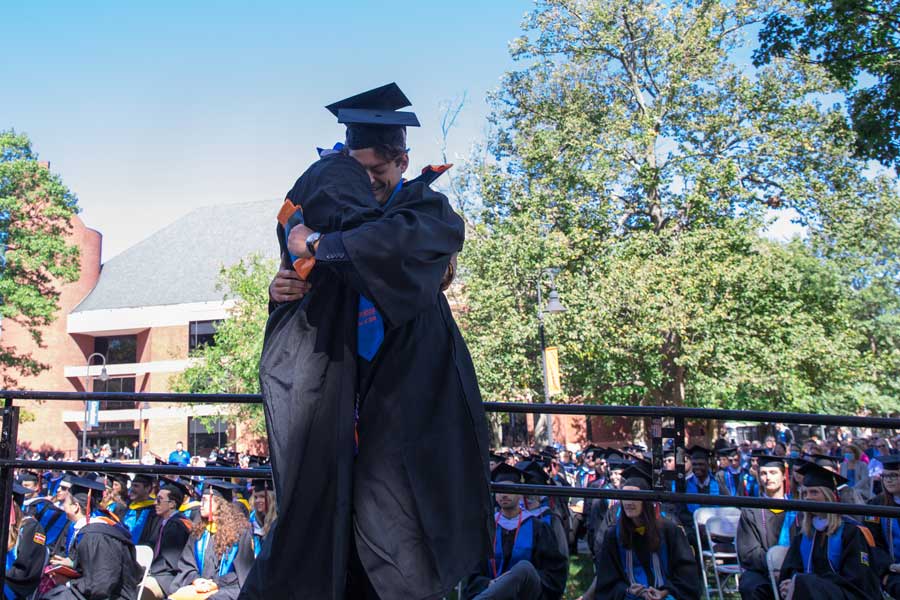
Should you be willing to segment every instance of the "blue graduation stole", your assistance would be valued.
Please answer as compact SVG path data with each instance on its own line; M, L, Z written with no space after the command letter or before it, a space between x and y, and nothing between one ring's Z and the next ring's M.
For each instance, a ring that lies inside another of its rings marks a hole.
M358 308L358 323L357 342L358 354L367 361L371 362L384 340L384 322L382 317L372 301L366 297L360 294ZM396 186L383 208L387 208L397 193L402 188L403 182L402 179Z
M685 488L685 493L694 494L698 494L697 478L695 475L687 480ZM708 495L721 495L717 481L714 477L708 476L710 482ZM699 504L687 504L687 507L692 515L700 506Z
M64 512L51 509L49 501L43 501L45 506L37 511L41 511L39 522L45 531L46 537L46 543L49 548L56 542L69 521Z
M796 517L797 513L793 511L786 511L785 515L779 534L779 539L775 545L789 547L791 540L791 531L796 521ZM764 535L767 530L766 521L767 520L766 515L771 511L767 509L762 509L762 516ZM790 499L789 496L785 496L785 499Z
M495 578L508 570L521 561L528 561L532 560L533 530L532 518L520 512L520 518L524 519L519 525L516 531L514 542L510 557L510 562L507 566L504 562L502 539L503 528L499 524L499 519L496 526L493 565Z
M653 582L639 560L635 560L633 551L624 548L621 542L621 520L616 524L616 537L620 559L630 583L636 583L646 586L661 588L666 582L665 576L668 571L666 543L662 541L659 551L652 553L651 557L653 568ZM637 597L626 594L626 600ZM671 594L665 598L677 599Z
M892 563L896 562L900 556L900 521L895 518L881 518L881 525Z
M208 530L204 530L202 534L195 543L194 550L195 559L198 566L198 573L202 578L206 551L209 541L210 535ZM236 542L223 556L216 574L221 577L227 574L233 570L235 557L238 551L238 545Z
M7 552L6 557L6 573L8 574L13 566L17 556L17 552L18 542L12 549ZM15 600L16 594L5 584L3 589L4 595L7 600Z
M123 523L130 532L133 543L138 544L145 526L149 518L151 510L148 508L141 508L139 509L129 509L125 515Z
M842 531L844 526L843 522L835 533L827 538L827 556L829 564L835 573L839 572L841 563L840 559L842 550ZM812 554L813 542L816 536L819 532L814 532L813 538L802 535L800 547L801 554L803 561L805 573L812 573Z

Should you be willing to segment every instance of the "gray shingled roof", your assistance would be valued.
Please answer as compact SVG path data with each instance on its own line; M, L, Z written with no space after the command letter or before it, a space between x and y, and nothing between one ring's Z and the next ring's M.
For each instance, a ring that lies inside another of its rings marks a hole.
M218 206L195 210L111 259L103 265L97 285L72 312L223 300L224 292L215 288L220 267L234 265L242 258L254 252L276 259L279 252L275 234L275 217L282 201L268 200L255 202Z

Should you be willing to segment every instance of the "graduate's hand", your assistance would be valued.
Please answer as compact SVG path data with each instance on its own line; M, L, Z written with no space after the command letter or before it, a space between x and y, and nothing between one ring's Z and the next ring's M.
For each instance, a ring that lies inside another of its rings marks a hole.
M646 592L646 598L649 600L661 600L669 595L669 591L650 587Z
M309 258L311 255L306 246L306 240L314 231L302 223L292 226L288 239L288 249L291 255L300 258Z
M793 579L789 579L782 582L779 586L779 590L782 600L790 600L792 596L794 583Z
M197 578L192 582L192 586L194 587L197 592L203 593L215 590L217 586L215 582L211 580L203 578Z
M627 589L627 593L636 596L642 596L646 588L643 585L635 583L633 584Z
M309 282L301 280L298 274L293 269L280 269L269 286L269 295L272 300L279 303L290 302L301 299L312 288Z
M69 558L57 555L50 558L50 564L55 566L58 565L63 565L69 567L74 567L74 561Z

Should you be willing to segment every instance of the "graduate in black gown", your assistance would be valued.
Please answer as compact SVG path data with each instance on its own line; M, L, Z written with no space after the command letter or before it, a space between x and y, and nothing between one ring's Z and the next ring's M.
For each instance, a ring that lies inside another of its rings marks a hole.
M796 513L792 511L763 509L759 508L743 508L741 512L737 534L737 551L740 564L743 569L739 582L739 590L743 600L772 600L774 596L768 573L766 554L771 547L778 545L789 547L796 530ZM754 451L752 456L758 459L759 481L763 498L784 499L786 468L783 457L767 455L762 451Z
M120 521L123 521L129 509L127 500L128 494L128 485L130 481L130 477L126 474L122 473L108 473L106 476L106 485L107 489L104 498L104 508L118 517Z
M682 600L698 600L701 594L695 558L683 529L660 515L657 503L623 500L619 518L615 525L607 531L597 561L599 566L593 585L583 596L584 600L622 600L627 599L657 600L666 597ZM647 461L640 460L626 469L623 490L650 490L651 467Z
M39 522L32 516L25 515L19 507L30 490L18 484L13 484L12 516L9 528L9 539L7 545L4 596L7 600L24 600L37 588L47 556L46 536Z
M139 474L134 477L128 492L129 504L121 520L131 533L132 542L136 545L147 545L154 548L159 534L159 521L156 515L155 502L151 495L154 484L153 478L143 474Z
M193 529L193 522L180 513L179 509L188 493L187 487L182 483L173 479L161 478L161 486L156 498L156 514L160 521L160 534L154 549L154 558L145 582L144 597L149 599L161 600L174 590L172 583L178 572L179 561Z
M883 557L883 567L879 573L884 591L894 598L900 598L900 519L896 518L874 517L866 517L865 523L872 533L877 546L880 550ZM883 488L882 493L870 500L868 504L900 508L900 455L889 455L877 458L883 465L881 480Z
M568 571L568 559L561 551L556 536L547 524L527 511L522 510L522 495L501 492L494 495L499 508L495 516L494 547L489 559L483 560L479 570L465 581L462 597L466 599L487 600L559 600L564 592ZM494 482L523 483L527 476L521 469L502 463L491 472Z
M113 600L136 600L138 584L142 571L135 558L135 550L128 531L109 512L93 510L94 503L102 500L104 485L88 479L71 478L71 486L64 504L65 511L75 523L75 534L72 541L68 559L52 559L50 563L68 566L80 573L80 577L67 580L55 579L61 583L42 596L47 599L62 600L104 599Z
M292 225L287 241L281 224L278 237L285 265L314 256L316 264L309 274L311 290L301 301L278 306L270 316L259 368L280 517L264 543L241 598L271 598L289 589L290 598L339 599L358 586L368 598L426 598L443 596L488 553L492 528L488 476L488 430L472 362L441 287L464 238L464 224L444 196L428 187L437 170L405 183L400 176L408 164L405 126L419 124L412 113L396 112L410 103L396 85L391 84L329 106L347 128L346 147L324 157L305 172L288 195L287 215L299 204L305 224Z
M178 572L170 584L170 597L176 600L180 598L212 598L216 600L232 600L237 597L254 561L252 534L248 520L234 503L234 484L218 480L205 480L200 509L201 521L195 525L178 561ZM213 595L203 595L205 590L217 589ZM282 594L271 597L288 597L289 590L284 590ZM302 562L303 556L294 556L296 563Z
M249 521L253 532L254 548L254 554L258 555L263 541L277 518L277 505L272 483L270 479L254 479L252 483L252 505L253 509L249 516Z
M588 517L588 536L587 540L591 548L592 557L596 560L608 529L615 525L620 507L619 501L614 499L596 499L591 504L591 511ZM607 456L608 481L601 489L621 489L624 482L623 473L630 464L622 454L617 451L611 451Z
M549 498L537 495L532 496L523 496L523 510L546 524L554 533L561 554L568 558L569 554L568 537L560 514L551 508ZM536 485L551 485L550 477L538 461L527 461L515 466L523 471L525 483Z
M879 582L873 566L874 558L868 538L872 536L865 527L850 519L827 513L820 514L802 513L798 517L801 533L794 536L780 572L779 590L784 600L870 600L881 598ZM833 502L837 501L837 487L848 483L845 478L814 463L805 463L798 469L803 476L801 498L808 501Z

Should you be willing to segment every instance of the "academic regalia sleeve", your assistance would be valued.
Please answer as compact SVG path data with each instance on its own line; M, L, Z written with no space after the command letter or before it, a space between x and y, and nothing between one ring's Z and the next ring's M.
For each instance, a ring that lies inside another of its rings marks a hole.
M555 535L548 525L537 519L533 519L534 535L534 545L532 555L532 562L540 576L543 593L542 597L551 600L559 600L564 592L568 573L568 559L559 549Z
M756 509L742 509L737 532L737 551L742 568L767 573L766 550L761 535L765 536L767 532L761 532L756 517Z
M251 529L249 528L240 536L238 547L238 553L235 559L235 568L238 578L239 583L242 587L251 569L255 559L253 547L253 538Z
M71 580L70 585L81 597L91 600L119 597L123 583L127 578L123 570L133 567L134 562L131 558L123 555L124 545L108 536L97 534L84 534L78 542L75 551L75 566L82 575L79 579Z
M27 518L22 525L19 534L16 558L12 566L6 569L6 577L9 583L24 587L32 584L36 586L39 582L47 551L43 529L38 521L32 518Z
M602 542L600 550L596 558L597 567L596 572L595 600L624 600L628 586L628 584L619 555L615 526L607 530Z
M347 284L358 289L361 280L364 290L387 321L395 326L406 322L435 301L452 254L461 250L464 238L464 226L461 218L452 210L446 197L419 183L402 188L380 218L343 232L341 241L352 263L354 277L345 279ZM337 273L346 273L346 266L333 271Z
M138 541L138 545L146 545L154 549L160 534L161 521L152 507L148 509L150 512L146 523L141 533L140 539Z
M879 598L881 593L880 582L872 566L872 555L871 548L857 525L845 523L842 533L842 542L841 565L840 574L826 573L824 577L831 580L844 589L856 591L866 598Z
M662 533L665 537L668 555L667 567L669 572L663 589L668 590L671 596L680 600L699 600L701 592L697 575L697 562L687 538L681 527L667 521L663 521Z
M804 572L804 568L802 556L800 549L802 534L796 533L792 536L790 545L781 567L779 574L779 583L792 578L795 574Z
M155 578L164 592L171 593L176 589L171 585L178 572L179 560L190 536L190 521L176 517L166 523L166 526L162 529L159 550L152 563L149 574Z
M190 536L182 551L178 561L177 573L173 579L171 585L171 590L176 590L182 587L189 585L200 576L199 569L194 554L194 547L196 540L195 536Z

